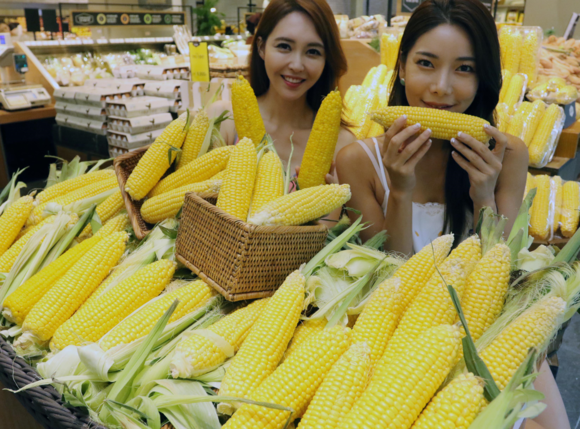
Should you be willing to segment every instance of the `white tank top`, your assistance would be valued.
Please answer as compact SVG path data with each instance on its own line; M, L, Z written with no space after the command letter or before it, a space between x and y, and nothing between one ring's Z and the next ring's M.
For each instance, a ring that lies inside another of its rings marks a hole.
M442 234L444 222L445 205L438 203L429 203L423 204L412 202L412 217L413 247L415 252L419 252L423 247L430 243ZM358 142L368 155L373 165L385 192L382 204L383 215L386 216L389 193L390 193L384 167L377 140L373 138L376 154L376 158L364 142L359 140ZM471 214L468 214L467 230L464 236L467 236L473 221Z

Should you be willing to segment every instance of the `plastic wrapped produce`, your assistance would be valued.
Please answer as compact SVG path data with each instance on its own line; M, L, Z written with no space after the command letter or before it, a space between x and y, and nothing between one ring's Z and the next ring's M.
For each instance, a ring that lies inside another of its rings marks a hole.
M563 109L556 104L551 104L545 111L539 123L529 147L529 162L531 167L541 168L545 167L551 160L555 151L558 140L564 124L565 116Z
M527 146L529 146L534 136L543 115L546 109L546 106L544 102L540 100L535 100L530 106L529 110L525 116L524 121L521 138Z
M565 80L561 78L550 78L549 80L534 87L528 94L528 98L532 100L542 100L547 103L555 103L563 105L569 104L578 99L579 95L578 91L575 86L566 84Z
M512 114L521 102L523 98L526 91L527 83L527 76L524 74L518 73L513 75L511 79L503 100L508 106L510 114Z
M541 27L521 27L517 30L523 35L522 51L520 56L519 73L525 73L528 79L528 85L532 85L537 79L539 64L539 50L543 39L543 35Z

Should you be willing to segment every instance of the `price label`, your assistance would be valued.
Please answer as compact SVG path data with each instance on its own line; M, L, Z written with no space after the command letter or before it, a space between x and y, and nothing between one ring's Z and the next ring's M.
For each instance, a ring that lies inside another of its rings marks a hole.
M190 42L189 45L191 80L194 82L210 82L209 61L208 46L206 42Z

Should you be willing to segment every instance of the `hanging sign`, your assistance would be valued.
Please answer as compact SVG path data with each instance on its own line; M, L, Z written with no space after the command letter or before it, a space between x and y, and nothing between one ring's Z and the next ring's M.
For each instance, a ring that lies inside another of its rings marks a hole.
M71 11L72 26L150 26L173 25L185 25L185 12L133 12L94 11Z
M210 82L209 61L208 45L207 42L189 42L189 48L191 79L194 82Z
M416 8L421 4L423 0L401 0L400 8L402 13L413 13Z

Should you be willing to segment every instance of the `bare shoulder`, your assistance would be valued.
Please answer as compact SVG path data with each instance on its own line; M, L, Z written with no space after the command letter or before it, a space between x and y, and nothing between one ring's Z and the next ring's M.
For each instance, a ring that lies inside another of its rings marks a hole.
M336 157L336 162L337 170L350 171L355 171L360 175L370 171L374 173L374 168L370 159L366 152L356 140L343 147L338 153ZM363 143L369 143L363 140Z
M523 141L519 138L506 133L507 141L507 145L505 154L504 159L504 163L507 162L515 164L525 164L527 167L529 155L528 149Z
M343 127L342 126L339 132L337 144L336 148L335 153L337 153L342 149L352 143L356 141L356 137L347 129Z
M229 111L231 114L232 110L232 105L230 101L220 100L218 100L210 105L208 108L208 116L211 117L216 117L223 113L225 111Z

